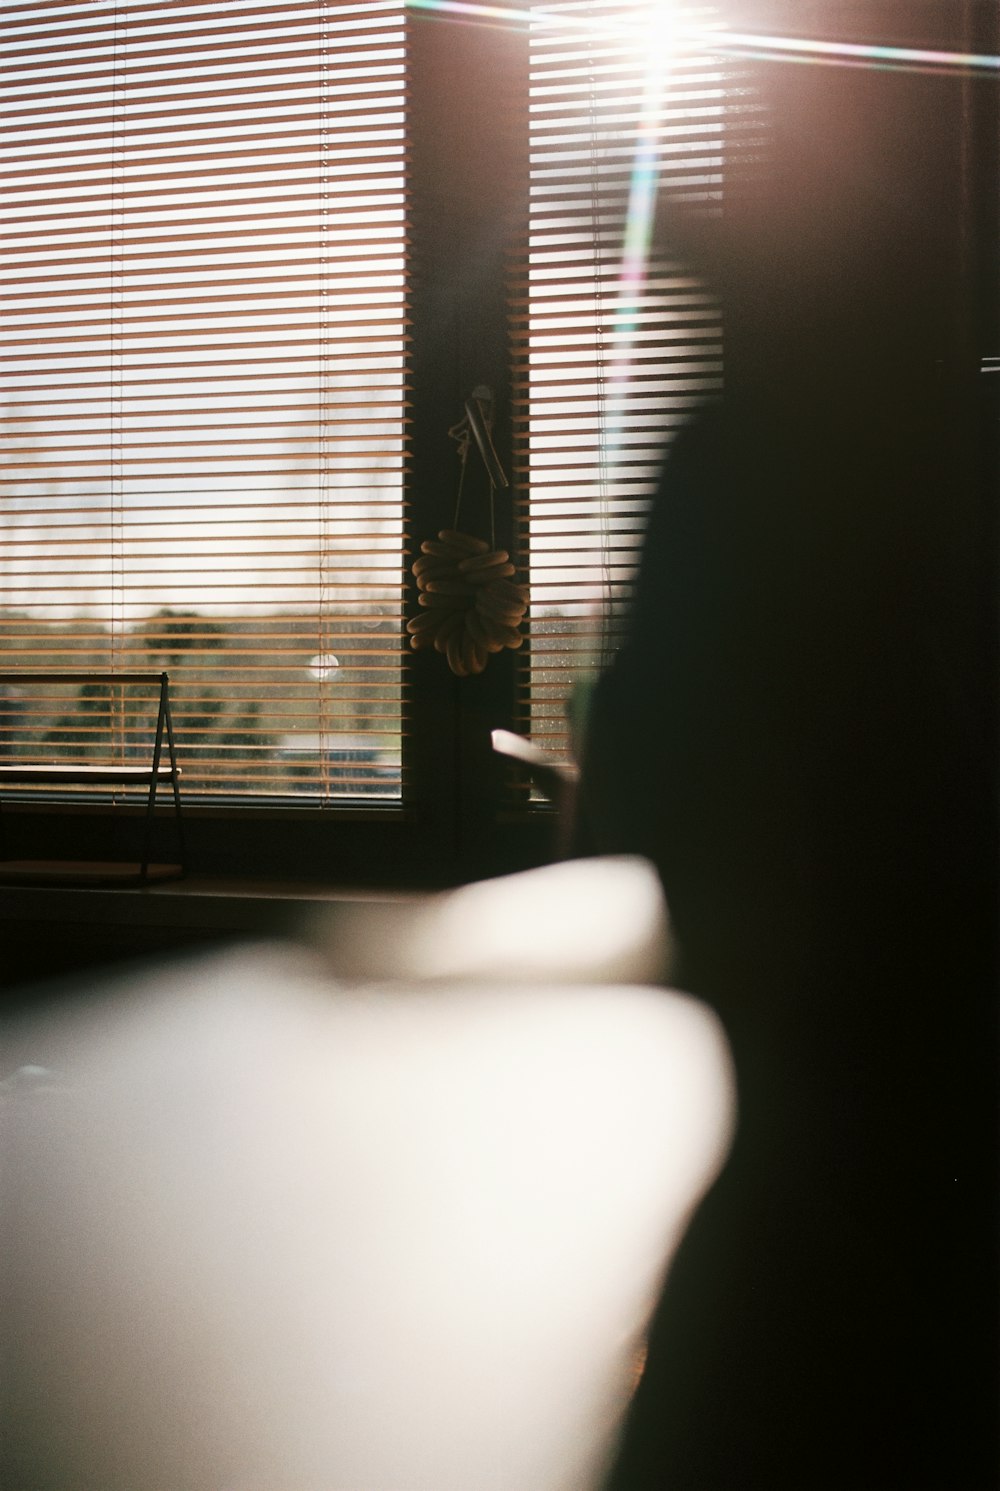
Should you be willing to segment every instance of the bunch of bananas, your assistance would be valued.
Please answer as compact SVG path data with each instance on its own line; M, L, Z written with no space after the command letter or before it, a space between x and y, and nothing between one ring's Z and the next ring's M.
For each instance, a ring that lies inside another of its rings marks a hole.
M461 678L484 671L489 655L505 648L518 649L524 639L518 627L527 608L527 588L514 582L515 568L506 550L490 548L487 542L453 529L440 530L437 540L426 540L412 568L418 587L421 613L406 623L413 649L432 647L445 655L452 672Z

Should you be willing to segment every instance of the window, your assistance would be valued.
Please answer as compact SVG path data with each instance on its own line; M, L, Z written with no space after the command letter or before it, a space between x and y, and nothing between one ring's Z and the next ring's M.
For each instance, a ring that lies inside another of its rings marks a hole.
M278 4L50 2L6 7L7 195L4 427L10 458L0 509L0 666L168 668L189 794L399 797L400 773L406 226L404 10L401 0ZM6 700L7 732L30 752L42 734L57 751L98 754L109 750L114 707L56 688L42 717ZM126 753L146 723L139 717L117 744ZM88 733L70 726L85 713Z
M691 201L714 208L719 192L724 90L718 61L697 47L672 48L678 7L608 1L535 6L532 24L502 33L391 0L306 0L296 4L44 0L5 8L8 206L3 434L11 455L0 508L0 666L169 668L188 801L403 805L456 822L470 741L487 739L484 723L513 723L563 753L567 693L616 647L662 442L720 382L720 324L708 292L669 254L645 260L650 194L658 174ZM485 369L514 438L497 433L514 476L514 511L502 513L500 538L532 583L526 647L457 689L439 657L412 659L401 624L414 596L405 565L452 510L457 469L446 431ZM138 747L142 717L57 690L42 721L21 715L16 697L0 700L8 744L29 753L39 742L76 754ZM440 159L482 114L485 83L495 111L487 168L454 177ZM483 238L497 303L453 308ZM711 24L705 6L683 6L685 24ZM475 76L446 61L466 48ZM456 203L478 190L471 218Z

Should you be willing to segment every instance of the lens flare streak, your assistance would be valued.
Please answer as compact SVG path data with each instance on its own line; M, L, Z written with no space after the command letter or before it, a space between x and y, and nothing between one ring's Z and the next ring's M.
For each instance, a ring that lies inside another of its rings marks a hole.
M614 326L618 351L609 373L610 408L616 412L607 433L608 456L612 465L620 447L631 356L631 342L638 323L638 311L646 278L659 180L659 127L671 70L676 53L677 16L672 7L660 6L647 34L649 60L644 81L642 107L637 131L628 202Z
M678 24L672 45L722 53L783 58L792 61L808 61L837 65L864 65L918 70L941 69L991 73L1000 72L1000 56L898 46L888 46L741 32ZM634 36L638 45L648 46L648 29L631 22L616 23L610 20L545 9L479 3L475 0L406 0L410 9L455 15L474 20L524 27L563 29L577 32L583 28L597 35Z
M752 34L721 30L705 38L705 44L720 52L792 61L839 65L865 66L918 71L953 70L988 73L1000 71L1000 56L907 47L818 40L785 36Z

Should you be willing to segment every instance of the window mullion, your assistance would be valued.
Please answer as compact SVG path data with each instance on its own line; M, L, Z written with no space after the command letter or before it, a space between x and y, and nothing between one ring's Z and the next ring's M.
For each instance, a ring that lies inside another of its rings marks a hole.
M526 170L525 97L528 36L523 28L506 30L415 10L410 37L412 115L410 129L414 272L412 361L413 401L411 561L424 541L453 525L459 474L457 448L448 431L463 418L465 401L479 384L492 389L495 413L494 442L508 477L512 474L511 385L505 279L523 227ZM485 872L529 854L504 819L504 772L491 751L491 729L513 726L515 690L523 659L510 649L491 655L482 674L456 678L442 655L429 648L413 653L407 665L413 726L409 742L412 791L428 847L449 879ZM468 457L460 517L460 528L488 541L491 535L489 482L474 445ZM497 490L494 500L496 542L521 566L513 524L514 489ZM409 614L418 613L416 586L409 580Z

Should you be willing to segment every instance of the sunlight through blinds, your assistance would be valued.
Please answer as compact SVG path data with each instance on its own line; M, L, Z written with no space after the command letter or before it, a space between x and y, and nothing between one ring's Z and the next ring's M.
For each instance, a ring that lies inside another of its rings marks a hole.
M647 510L665 444L699 404L721 387L721 323L716 303L683 262L649 251L650 216L658 188L683 210L717 212L721 177L723 82L718 59L682 36L682 27L711 26L711 8L669 3L580 2L536 5L530 44L529 233L514 294L516 424L522 550L529 556L531 587L530 663L520 706L521 726L538 744L560 756L568 749L567 702L575 686L609 661L621 640Z
M168 669L187 793L298 796L324 801L400 795L403 476L406 431L405 20L403 0L271 4L185 0L37 0L3 6L5 203L2 428L7 460L0 497L0 668ZM81 759L148 754L148 721L138 712L114 740L95 695L60 686L40 719L9 685L0 698L0 749L9 758L46 750Z

